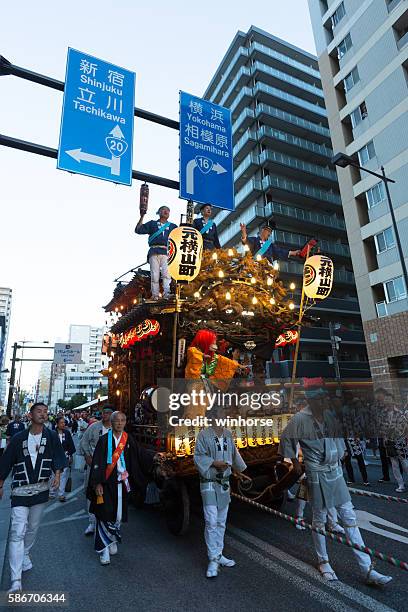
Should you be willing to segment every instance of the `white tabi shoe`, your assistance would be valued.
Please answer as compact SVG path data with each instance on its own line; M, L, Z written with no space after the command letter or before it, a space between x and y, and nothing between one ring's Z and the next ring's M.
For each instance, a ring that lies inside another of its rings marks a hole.
M32 569L33 565L30 558L28 554L26 555L25 555L23 560L22 571L24 572Z
M118 549L117 544L118 543L114 542L109 545L109 551L110 555L116 555L118 553Z
M109 546L105 548L100 555L100 562L102 565L106 565L110 564L110 559Z
M217 561L215 560L211 560L208 565L206 576L208 578L213 578L217 577L218 573L218 568L219 566Z
M84 533L85 536L93 535L95 532L95 526L93 523L89 523L89 524L85 530Z
M218 560L219 565L223 567L233 567L237 564L236 563L234 560L226 558L225 556L221 555Z
M22 584L21 580L15 580L11 582L11 586L9 590L8 589L8 593L13 593L17 592L22 591Z
M323 579L327 581L336 581L338 580L337 576L328 561L324 561L318 564L318 569Z
M397 492L402 493L400 492L404 492L406 491L406 487L403 485L398 486L395 490Z
M388 583L392 581L392 577L390 576L383 575L373 569L373 566L371 566L368 571L366 577L366 582L368 585L379 586L384 586L388 584Z

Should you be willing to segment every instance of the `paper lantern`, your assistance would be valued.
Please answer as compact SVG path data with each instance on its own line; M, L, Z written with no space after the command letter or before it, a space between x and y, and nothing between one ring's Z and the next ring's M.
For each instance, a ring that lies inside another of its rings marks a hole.
M172 278L177 281L191 282L200 273L203 245L203 241L201 233L192 226L181 226L171 231L168 240L168 271Z
M306 296L312 299L325 299L330 293L332 288L334 272L334 266L331 259L322 255L315 255L308 258L304 265L303 282L303 286Z

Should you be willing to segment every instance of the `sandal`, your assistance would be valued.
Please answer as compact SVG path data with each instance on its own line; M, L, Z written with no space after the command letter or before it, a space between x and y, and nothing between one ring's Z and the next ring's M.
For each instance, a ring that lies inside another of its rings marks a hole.
M337 576L331 567L328 561L324 561L318 564L318 570L320 573L323 579L327 581L336 581L338 580Z

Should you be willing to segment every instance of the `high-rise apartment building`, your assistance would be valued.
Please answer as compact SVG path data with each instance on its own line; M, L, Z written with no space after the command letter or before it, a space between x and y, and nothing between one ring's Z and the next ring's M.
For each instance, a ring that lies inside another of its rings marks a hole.
M0 287L0 406L4 405L6 400L6 391L7 373L1 374L2 370L6 369L6 355L11 314L12 294L12 289L8 288Z
M338 168L340 189L373 381L386 387L392 379L408 376L408 310L406 269L408 265L408 1L401 0L309 0L309 4L334 151L351 156L362 167L380 174L382 165L388 178L395 181L389 188L396 221L395 227L392 220L384 182L356 167ZM401 259L397 241L399 235L403 255Z
M289 249L299 249L312 237L317 238L322 251L333 259L335 266L334 288L330 297L317 305L311 312L318 320L302 332L298 376L313 376L317 373L334 378L335 370L330 361L334 336L332 323L342 324L336 333L341 339L338 357L341 377L366 377L369 373L352 267L335 168L331 165L332 149L323 92L316 57L253 26L246 33L238 32L232 42L204 94L205 98L231 109L233 123L235 212L222 211L215 216L221 243L224 247L240 244L240 223L246 223L249 235L256 234L261 224L272 216L278 226L272 236L276 243ZM287 286L294 281L298 289L295 297L299 303L303 269L302 260L280 261L280 277ZM292 370L291 349L286 349L282 360L270 366L271 377L288 377Z

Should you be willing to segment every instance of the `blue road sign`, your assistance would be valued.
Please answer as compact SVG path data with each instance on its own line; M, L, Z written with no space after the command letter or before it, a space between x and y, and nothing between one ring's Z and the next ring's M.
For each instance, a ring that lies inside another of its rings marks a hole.
M232 144L231 110L184 92L180 91L180 198L191 200L201 203L209 203L217 207L234 211L233 161Z
M128 185L132 184L132 154L135 86L135 73L76 50L69 47L68 52L64 96L58 153L57 168L93 177Z

